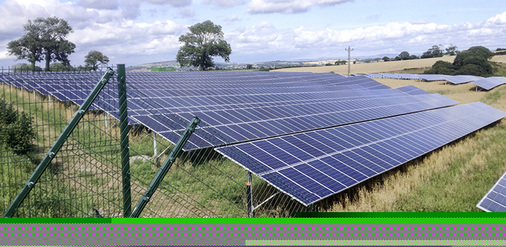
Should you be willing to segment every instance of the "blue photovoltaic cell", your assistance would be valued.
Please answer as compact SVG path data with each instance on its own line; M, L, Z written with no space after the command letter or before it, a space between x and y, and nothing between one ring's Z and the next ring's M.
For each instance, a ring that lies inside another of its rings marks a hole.
M442 81L446 80L446 75L434 74L423 74L419 76L422 80L429 81Z
M506 171L494 185L480 201L477 205L477 207L485 211L490 212L506 212Z
M276 137L258 141L253 141L246 144L256 147L253 151L242 148L245 144L232 145L224 147L214 148L219 152L296 199L306 206L332 195L425 154L501 119L506 116L504 112L479 102L469 104L433 110L343 126L318 130L292 135ZM238 160L248 160L243 156L256 160L273 169L259 172ZM366 130L370 133L382 133L374 137L356 134L360 130ZM274 159L282 150L286 151L278 159ZM272 158L266 159L264 154L269 153ZM299 191L298 195L292 191ZM292 155L291 160L287 154ZM354 143L348 145L343 143ZM339 186L336 182L344 186Z
M292 105L272 105L261 107L244 107L239 115L235 110L209 111L200 111L193 114L187 113L176 113L184 122L190 121L193 116L199 117L202 121L201 127L206 125L204 133L216 136L225 144L265 138L340 125L398 115L453 105L457 102L439 94L405 95L376 98L366 98L331 101L300 103ZM341 144L351 147L365 141L360 135L350 137L349 142ZM144 122L141 118L133 117L151 129L157 129L157 126L150 127L151 122ZM150 117L156 120L164 114L151 114ZM200 146L193 143L195 148L211 147L210 142L205 146ZM194 136L199 134L195 132L188 141L192 144ZM158 133L173 142L178 141ZM177 131L183 131L183 127Z
M462 84L472 82L477 80L482 79L482 77L466 75L457 75L453 76L447 76L445 80L452 84Z
M485 90L490 90L501 85L506 84L506 77L488 77L490 78L486 78L474 81L472 83Z
M410 85L406 86L397 88L395 89L411 95L425 94L429 94L428 92L424 90L412 85Z

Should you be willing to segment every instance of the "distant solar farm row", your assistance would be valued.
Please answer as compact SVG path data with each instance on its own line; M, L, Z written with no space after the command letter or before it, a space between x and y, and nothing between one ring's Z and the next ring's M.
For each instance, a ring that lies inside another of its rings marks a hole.
M505 113L482 103L454 106L459 103L440 94L431 94L413 86L392 89L366 76L345 77L340 75L287 72L137 72L127 73L128 112L131 123L143 125L175 144L191 119L195 116L203 120L184 147L185 151L212 148L289 196L307 206L333 195L432 151L506 117ZM0 74L0 82L6 84L52 96L62 101L71 101L80 105L100 78L101 73L42 73L26 74ZM94 103L94 108L103 110L118 118L118 106L116 85L114 77Z
M459 84L472 83L484 90L490 90L501 85L506 84L506 77L491 77L485 78L477 76L467 75L455 75L427 74L398 74L382 73L376 74L368 73L367 76L371 78L378 78L397 79L410 80L433 81L445 81L451 84L457 85Z

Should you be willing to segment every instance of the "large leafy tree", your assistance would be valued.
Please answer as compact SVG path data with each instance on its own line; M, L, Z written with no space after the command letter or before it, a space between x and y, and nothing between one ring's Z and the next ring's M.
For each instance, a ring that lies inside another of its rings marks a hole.
M209 20L204 22L195 24L189 28L189 33L179 36L179 42L183 44L178 51L176 59L181 66L190 66L199 67L200 70L206 70L214 66L213 57L218 56L222 57L227 62L229 62L229 57L232 51L230 46L224 39L224 35L220 25L216 25Z
M73 31L73 30L66 20L55 17L49 17L47 18L38 18L33 21L29 20L27 24L24 25L25 34L19 39L9 42L7 47L10 55L15 55L19 59L27 59L31 64L33 69L35 67L35 63L40 61L45 60L45 69L46 71L50 69L50 62L54 61L58 61L66 66L70 65L69 55L74 52L76 45L66 39L67 35Z
M105 55L98 51L92 50L94 51L90 51L85 57L85 67L86 67L94 71L95 71L100 67L98 66L102 64L106 64L110 61L109 60L108 56Z
M427 50L427 51L422 54L421 58L427 58L442 57L444 55L442 50L440 46L436 45L433 45L432 47Z

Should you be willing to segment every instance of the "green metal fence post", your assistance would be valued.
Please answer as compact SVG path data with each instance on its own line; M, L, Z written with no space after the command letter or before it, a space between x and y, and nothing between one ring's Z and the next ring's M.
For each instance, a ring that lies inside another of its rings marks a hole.
M119 101L120 135L121 156L122 172L123 196L123 216L128 217L131 213L131 194L130 167L129 160L130 156L129 153L128 124L127 101L126 85L126 81L125 64L118 64L117 67L118 95Z
M37 182L50 163L77 125L105 85L107 84L109 79L114 75L114 71L109 68L108 70L97 84L91 93L78 110L50 149L44 157L28 180L13 201L4 214L3 217L12 217L19 206L23 201Z
M172 165L181 152L183 147L191 135L194 131L196 127L200 122L200 118L194 117L188 126L183 134L180 138L164 163L155 176L144 195L140 199L138 203L134 209L130 217L139 217L144 208L154 193Z

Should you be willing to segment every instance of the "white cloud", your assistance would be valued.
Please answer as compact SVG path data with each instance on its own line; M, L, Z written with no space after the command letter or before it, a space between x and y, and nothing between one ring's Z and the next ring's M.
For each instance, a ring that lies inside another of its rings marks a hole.
M505 25L506 23L506 12L503 12L493 17L488 19L486 22L487 25Z
M203 0L203 3L217 6L218 7L222 7L226 8L231 7L242 5L246 3L246 0Z
M285 13L289 14L306 12L313 6L330 6L335 5L341 3L352 1L353 0L252 0L248 7L248 12L256 14L263 13Z
M140 1L148 2L154 4L164 5L167 4L176 7L182 7L190 5L192 2L192 0L142 0Z
M19 38L24 32L22 27L28 20L43 17L56 16L67 20L75 31L68 36L68 40L76 44L76 52L70 57L73 64L79 64L83 62L85 54L91 50L98 50L112 58L118 58L120 63L131 56L161 54L166 54L168 60L172 59L179 46L178 37L187 29L171 20L163 20L152 22L136 22L122 18L122 11L118 9L109 9L102 6L97 10L84 5L92 3L92 1L82 1L78 3L61 3L55 0L39 1L24 1L6 0L0 7L0 33L2 33L0 40L0 59L15 58L7 55L6 46L7 42Z
M338 54L339 50L344 55L344 48L351 44L356 50L372 55L384 52L390 52L391 49L400 51L407 50L414 54L418 52L421 53L435 44L456 44L463 49L475 45L495 45L506 32L506 24L495 24L491 28L482 23L475 24L463 23L452 25L446 25L422 22L413 23L405 22L393 22L382 25L376 25L344 30L332 28L317 29L303 26L289 29L279 29L268 21L252 27L237 30L226 35L235 51L247 54L269 54L281 52L296 54L312 54L324 57L334 52Z
M253 58L260 54L269 59L276 60L289 56L293 58L302 57L320 57L345 55L344 48L350 45L355 48L355 54L361 53L372 55L384 52L397 53L406 50L413 54L424 51L435 44L456 44L461 50L474 45L483 45L491 48L504 46L504 37L506 37L506 12L500 13L478 23L460 23L449 25L444 25L423 20L408 22L397 22L343 29L337 22L335 27L319 27L309 21L307 26L289 27L290 16L284 16L287 20L283 23L274 20L253 24L242 24L258 17L247 16L246 9L252 13L289 13L304 12L315 6L323 6L339 4L348 0L316 0L298 1L276 0L251 0L248 6L242 6L244 12L230 12L222 17L225 22L225 39L231 44L234 58L241 60L246 57ZM74 30L68 39L77 45L76 53L71 56L72 64L81 64L87 52L91 50L98 50L111 57L111 63L123 63L132 64L162 60L173 60L179 47L178 37L186 32L189 25L189 19L196 17L195 23L201 17L195 15L203 11L194 9L198 5L191 5L191 0L119 0L113 1L99 0L54 0L6 0L0 3L0 57L2 64L12 64L14 57L6 55L6 43L23 35L23 26L28 20L43 17L56 16L67 20ZM137 17L147 14L147 10L156 9L161 14L162 10L175 8L172 12L175 16L165 17L158 21L147 21ZM246 3L242 0L198 0L209 9L209 5L220 7L230 7ZM143 4L149 8L142 8Z
M118 9L119 6L117 0L110 0L106 1L102 0L80 0L78 3L78 5L86 8L95 9L101 9L114 10Z

